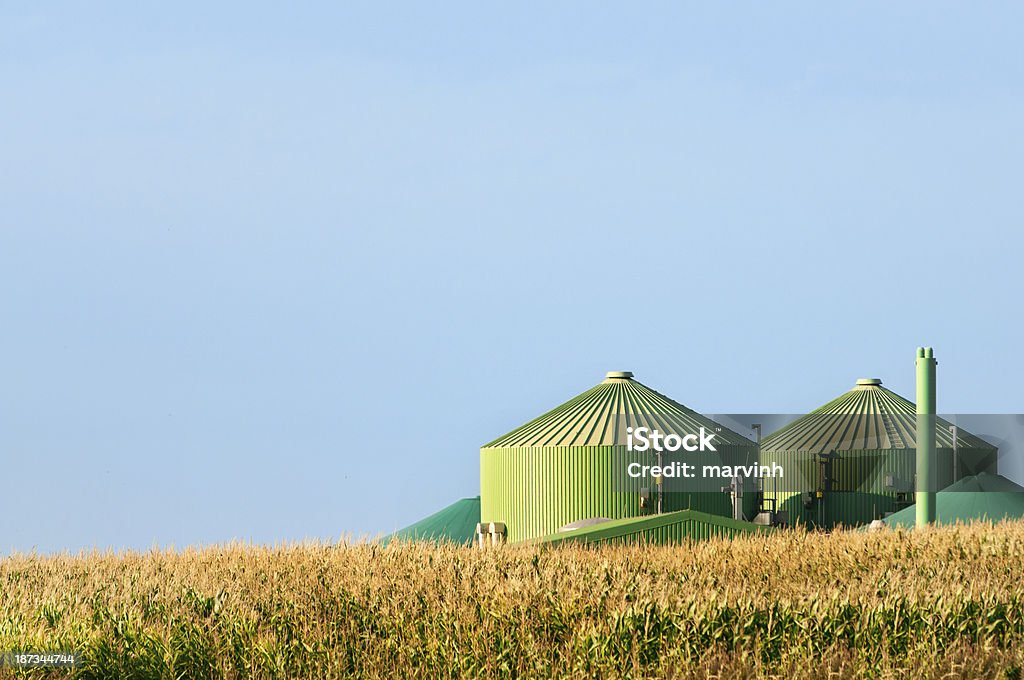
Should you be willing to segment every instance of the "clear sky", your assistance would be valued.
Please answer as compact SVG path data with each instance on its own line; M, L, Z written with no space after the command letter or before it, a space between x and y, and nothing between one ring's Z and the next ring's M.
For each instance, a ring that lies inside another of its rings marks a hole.
M598 382L608 370L633 370L640 381L704 413L799 412L818 406L869 375L913 399L913 351L924 343L937 348L940 412L1021 413L1024 108L1024 11L1018 3L758 3L309 3L285 10L277 3L11 3L0 7L0 550L174 546L239 539L266 542L391 531L479 489L479 446Z

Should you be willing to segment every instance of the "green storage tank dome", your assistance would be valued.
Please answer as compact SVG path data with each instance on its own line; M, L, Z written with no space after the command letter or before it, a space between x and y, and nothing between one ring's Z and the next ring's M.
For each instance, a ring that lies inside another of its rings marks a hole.
M917 420L915 404L885 388L879 378L862 378L846 393L768 436L761 442L760 459L762 465L780 464L785 472L781 481L765 480L765 498L775 500L779 510L788 512L790 521L828 528L840 524L849 526L863 524L910 505L914 499L916 464L916 438ZM955 448L950 422L936 418L936 464L939 489L970 475L996 472L998 448L959 427Z
M476 528L480 518L480 497L462 499L415 523L397 531L383 539L384 545L394 540L411 541L419 541L439 543L449 542L465 545L472 545L476 538Z
M982 473L964 478L936 494L936 523L941 525L959 522L1017 520L1024 518L1024 487L1002 476L986 473ZM885 523L890 526L901 526L905 528L914 528L916 524L916 509L912 505L885 518Z
M481 522L504 522L508 541L515 542L551 534L570 523L591 518L618 519L656 513L656 502L652 499L642 508L641 497L650 482L639 479L623 480L625 467L634 460L649 465L657 461L653 452L627 451L626 428L647 427L661 432L696 433L702 427L715 434L716 460L756 462L756 446L752 441L636 381L630 371L609 372L603 382L481 448ZM730 495L718 491L714 493L665 493L663 511L691 509L729 517L732 511ZM748 517L753 509L753 494L744 495Z

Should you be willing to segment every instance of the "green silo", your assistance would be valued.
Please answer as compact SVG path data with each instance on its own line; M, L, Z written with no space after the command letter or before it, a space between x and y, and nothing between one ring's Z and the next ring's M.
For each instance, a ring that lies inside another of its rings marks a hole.
M765 480L764 495L768 504L774 499L778 510L788 513L790 522L828 528L841 524L848 526L863 524L914 504L917 418L915 404L883 387L880 378L858 379L853 389L766 437L761 443L760 460L762 465L779 464L785 472L780 479ZM936 421L935 477L939 489L971 475L996 472L998 451L995 447L963 429L956 429L955 442L951 423L938 417Z
M627 450L627 428L647 427L665 433L697 433L701 428L714 433L716 453L692 453L703 461L733 464L757 462L755 443L634 380L631 372L610 372L600 384L481 448L481 522L503 523L509 543L548 535L571 523L594 518L618 519L658 513L659 498L663 512L691 509L724 516L734 515L732 495L715 486L710 492L707 485L684 492L680 486L661 494L650 478L630 479L623 474L630 463L652 464L657 461L656 453ZM752 487L742 498L744 516L751 517L754 507Z

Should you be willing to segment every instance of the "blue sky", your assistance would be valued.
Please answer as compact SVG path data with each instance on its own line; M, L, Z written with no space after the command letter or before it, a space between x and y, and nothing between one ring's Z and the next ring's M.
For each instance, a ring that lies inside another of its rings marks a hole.
M535 5L314 3L287 12L268 4L117 5L8 3L0 7L0 367L0 453L4 469L0 550L181 545L238 539L265 542L391 531L478 489L478 446L598 382L608 370L631 370L646 384L706 413L798 412L813 408L869 375L912 399L914 348L934 344L939 361L939 407L942 412L1020 413L1021 167L1024 156L1024 53L1019 44L1020 5L934 3L776 4Z

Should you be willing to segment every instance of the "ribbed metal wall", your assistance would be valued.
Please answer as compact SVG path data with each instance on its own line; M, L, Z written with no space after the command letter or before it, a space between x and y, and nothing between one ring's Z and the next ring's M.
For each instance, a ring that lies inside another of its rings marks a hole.
M882 387L878 379L861 379L854 389L772 434L762 442L760 456L762 465L780 464L785 476L775 484L766 479L765 498L776 498L778 509L789 513L790 521L829 529L839 524L850 526L860 525L901 509L913 501L916 470L916 409L913 403ZM937 448L934 469L938 490L967 475L995 471L998 449L963 429L957 431L957 462L954 466L953 439L947 420L938 419L936 431ZM817 491L824 488L820 478L820 464L815 461L815 454L833 454L837 456L832 463L832 490L818 497ZM804 502L803 493L810 493L809 505Z
M536 447L482 448L480 455L481 485L481 522L505 522L509 542L515 542L550 534L569 523L584 519L599 517L615 519L653 514L656 510L657 492L650 485L650 503L645 510L640 507L641 488L651 483L642 479L627 479L622 473L630 463L652 464L651 453L629 452L625 446L571 446L567 447ZM722 516L731 516L732 508L729 494L720 492L698 493L671 492L664 495L664 512L690 509ZM745 514L749 517L753 514L754 492L749 490L744 497ZM723 447L724 456L738 456L749 451L740 447Z
M639 496L640 480L633 480L635 488L625 487L620 491L613 490L613 483L629 463L640 459L640 454L630 454L624 447L608 446L570 446L566 447L506 448L485 448L481 450L481 522L499 521L506 524L509 541L514 542L554 532L561 526L580 519L595 517L619 518L637 515L640 511L636 500Z
M737 528L724 526L711 522L693 519L649 529L644 529L618 538L604 539L608 542L634 542L638 539L654 543L673 543L691 540L699 541L713 538L732 537L757 531L758 527L751 525L749 530L742 530Z
M898 511L913 501L916 466L916 449L875 449L854 451L842 451L833 463L833 490L819 499L814 496L819 487L819 464L814 461L814 454L806 451L761 451L762 464L778 463L786 472L785 480L778 483L783 490L773 494L771 480L766 481L766 498L776 498L780 509L788 512L791 522L801 521L805 524L830 528L838 524L859 525L884 517L885 513ZM959 468L957 480L975 474L969 470L980 463L983 468L995 455L992 450L958 450ZM952 449L937 449L936 454L937 484L940 489L954 483ZM811 507L803 507L802 492L812 493Z
M660 544L707 540L714 538L728 538L746 534L770 531L770 528L731 520L724 518L716 518L698 513L681 513L681 518L663 514L664 521L651 521L637 520L626 527L620 526L610 528L605 525L597 525L588 530L583 530L548 536L543 539L542 545L556 545L570 543L634 543L640 541Z

